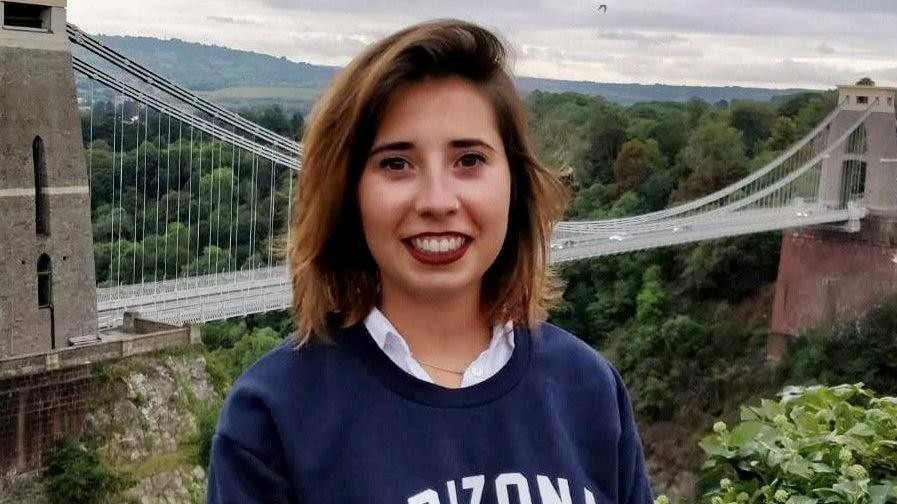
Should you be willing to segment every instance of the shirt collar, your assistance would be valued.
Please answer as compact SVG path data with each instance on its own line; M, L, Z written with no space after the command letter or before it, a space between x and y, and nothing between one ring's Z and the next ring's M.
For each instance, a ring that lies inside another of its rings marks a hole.
M364 324L378 346L382 351L390 343L398 345L404 353L411 355L410 349L404 339L393 325L386 317L379 308L374 307L365 319ZM503 325L496 325L493 329L493 335L488 348L489 351L493 350L499 343L503 343L513 349L515 345L512 321L508 321Z

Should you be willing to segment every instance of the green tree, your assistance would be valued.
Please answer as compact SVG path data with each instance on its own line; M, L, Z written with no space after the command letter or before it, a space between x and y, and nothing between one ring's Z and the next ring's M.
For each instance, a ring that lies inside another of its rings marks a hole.
M193 259L186 267L186 272L190 275L202 275L226 272L232 269L233 259L228 249L223 249L215 245L211 245L204 248L199 256Z
M686 105L687 120L689 129L693 129L699 125L701 120L710 107L704 100L696 97L692 97L688 101Z
M728 112L729 124L741 132L748 153L754 154L758 151L764 141L769 137L774 114L771 108L765 104L740 100L732 102Z
M658 326L667 315L669 310L668 301L668 297L663 285L660 266L656 265L652 265L645 272L642 278L642 287L637 297L636 320L639 325L647 325Z
M716 299L739 300L755 292L761 286L774 282L776 277L782 237L776 233L766 233L716 240L704 241L688 248L678 258L680 272L678 285L680 293L693 300Z
M643 142L636 140L630 140L622 145L619 153L614 163L614 177L618 193L622 193L633 190L639 186L647 176L651 167L651 162L647 148Z
M657 142L662 153L668 158L674 158L677 154L687 142L690 128L688 115L677 111L664 114L663 118L651 128L651 139Z
M98 445L94 442L84 443L72 437L64 436L57 440L49 457L47 468L44 475L47 483L47 498L53 504L67 504L71 503L94 504L105 502L108 497L124 489L132 483L127 475L109 468L103 461Z
M725 187L746 174L746 157L742 133L733 127L714 121L704 121L691 135L688 143L677 156L677 170L683 178L673 195L675 201L686 201Z
M775 151L784 150L790 146L798 140L798 129L797 124L792 118L783 116L777 118L773 121L769 141L769 148Z
M584 161L574 172L577 179L582 185L590 185L596 182L607 183L613 180L613 164L622 145L626 140L626 119L618 106L602 101L595 105L588 132L589 142Z

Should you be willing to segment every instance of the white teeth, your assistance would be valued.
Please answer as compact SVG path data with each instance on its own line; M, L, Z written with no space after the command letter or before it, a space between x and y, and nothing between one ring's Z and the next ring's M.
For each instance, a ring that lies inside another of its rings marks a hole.
M417 249L427 252L434 253L443 253L455 251L465 243L465 239L462 237L453 237L451 238L442 238L438 239L434 238L415 238L411 240L412 245Z

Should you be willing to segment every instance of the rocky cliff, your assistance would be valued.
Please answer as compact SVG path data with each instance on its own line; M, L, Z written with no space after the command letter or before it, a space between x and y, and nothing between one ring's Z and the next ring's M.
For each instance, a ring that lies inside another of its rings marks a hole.
M203 406L220 401L220 395L213 387L206 370L206 361L199 350L184 350L126 359L117 362L94 365L94 371L102 382L101 390L82 426L82 437L100 440L104 462L110 467L127 474L130 487L110 500L114 503L165 504L204 502L207 482L206 469L197 463L197 449L198 412ZM0 504L41 504L50 502L44 490L44 483L33 475L15 484L7 496L0 496Z

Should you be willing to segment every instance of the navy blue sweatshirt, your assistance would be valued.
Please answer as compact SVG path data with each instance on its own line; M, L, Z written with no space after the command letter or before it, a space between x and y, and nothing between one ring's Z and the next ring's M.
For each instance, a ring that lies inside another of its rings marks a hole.
M361 325L334 333L335 345L316 343L297 350L289 343L282 344L256 363L236 382L225 403L213 442L208 493L208 503L398 504L610 504L648 504L652 502L640 440L634 424L630 402L619 375L603 357L576 337L548 323L533 331L516 326L514 354L505 366L487 381L466 388L448 389L413 377L392 363Z

